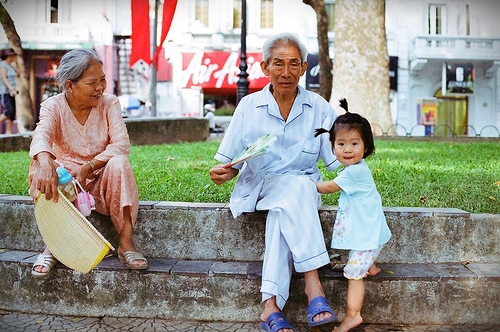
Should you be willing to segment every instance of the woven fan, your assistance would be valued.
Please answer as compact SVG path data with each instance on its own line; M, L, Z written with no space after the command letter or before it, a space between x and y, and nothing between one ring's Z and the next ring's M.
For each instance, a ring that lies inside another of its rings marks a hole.
M35 216L41 235L52 254L62 263L70 268L83 273L87 273L100 263L109 251L115 249L75 207L59 190L59 199L57 203L52 200L46 200L44 194L39 194L35 206Z

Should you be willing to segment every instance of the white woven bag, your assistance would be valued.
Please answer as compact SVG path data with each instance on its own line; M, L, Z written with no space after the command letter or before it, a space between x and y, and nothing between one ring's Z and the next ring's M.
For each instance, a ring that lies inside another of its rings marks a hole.
M46 200L44 194L39 194L35 204L35 216L41 235L52 254L62 263L70 268L83 273L87 273L100 263L110 250L116 250L59 190L59 199L57 203L52 200Z

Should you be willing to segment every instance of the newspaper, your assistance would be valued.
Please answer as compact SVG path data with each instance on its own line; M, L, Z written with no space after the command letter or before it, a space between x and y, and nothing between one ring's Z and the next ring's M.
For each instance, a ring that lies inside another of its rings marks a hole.
M226 168L231 167L235 165L264 154L267 153L267 149L272 146L277 139L275 135L270 134L266 134L261 137L254 143L246 148L235 157L233 158L232 162L225 165Z

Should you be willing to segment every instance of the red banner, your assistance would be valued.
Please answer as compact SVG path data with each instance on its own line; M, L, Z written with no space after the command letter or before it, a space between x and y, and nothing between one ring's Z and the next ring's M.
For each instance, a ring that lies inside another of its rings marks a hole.
M198 52L194 53L182 53L182 80L181 87L188 88L195 86L201 87L206 94L208 90L214 93L223 93L229 91L220 91L219 89L228 89L232 92L236 92L239 71L240 57L240 52ZM247 69L249 84L249 92L260 90L269 82L269 78L263 74L260 65L262 58L262 52L251 52L247 54ZM218 89L218 91L211 89Z
M131 40L132 46L130 57L130 67L140 60L143 60L146 64L151 64L150 28L149 15L149 0L131 0L132 26Z

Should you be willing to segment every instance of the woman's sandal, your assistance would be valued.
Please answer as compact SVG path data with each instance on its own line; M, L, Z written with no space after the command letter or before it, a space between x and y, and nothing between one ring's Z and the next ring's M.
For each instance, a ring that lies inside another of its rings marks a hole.
M147 269L148 267L148 263L147 259L143 256L143 254L133 251L127 251L122 254L118 254L118 259L119 257L120 262L124 263L128 269L137 270ZM140 260L145 262L145 264L138 265L134 265L131 263L135 260Z
M53 273L54 268L57 263L57 259L51 254L46 254L40 253L42 254L39 254L36 260L33 265L32 271L31 272L34 278L44 278L48 276L52 271ZM34 269L37 266L41 266L43 267L48 271L44 272L39 272Z

